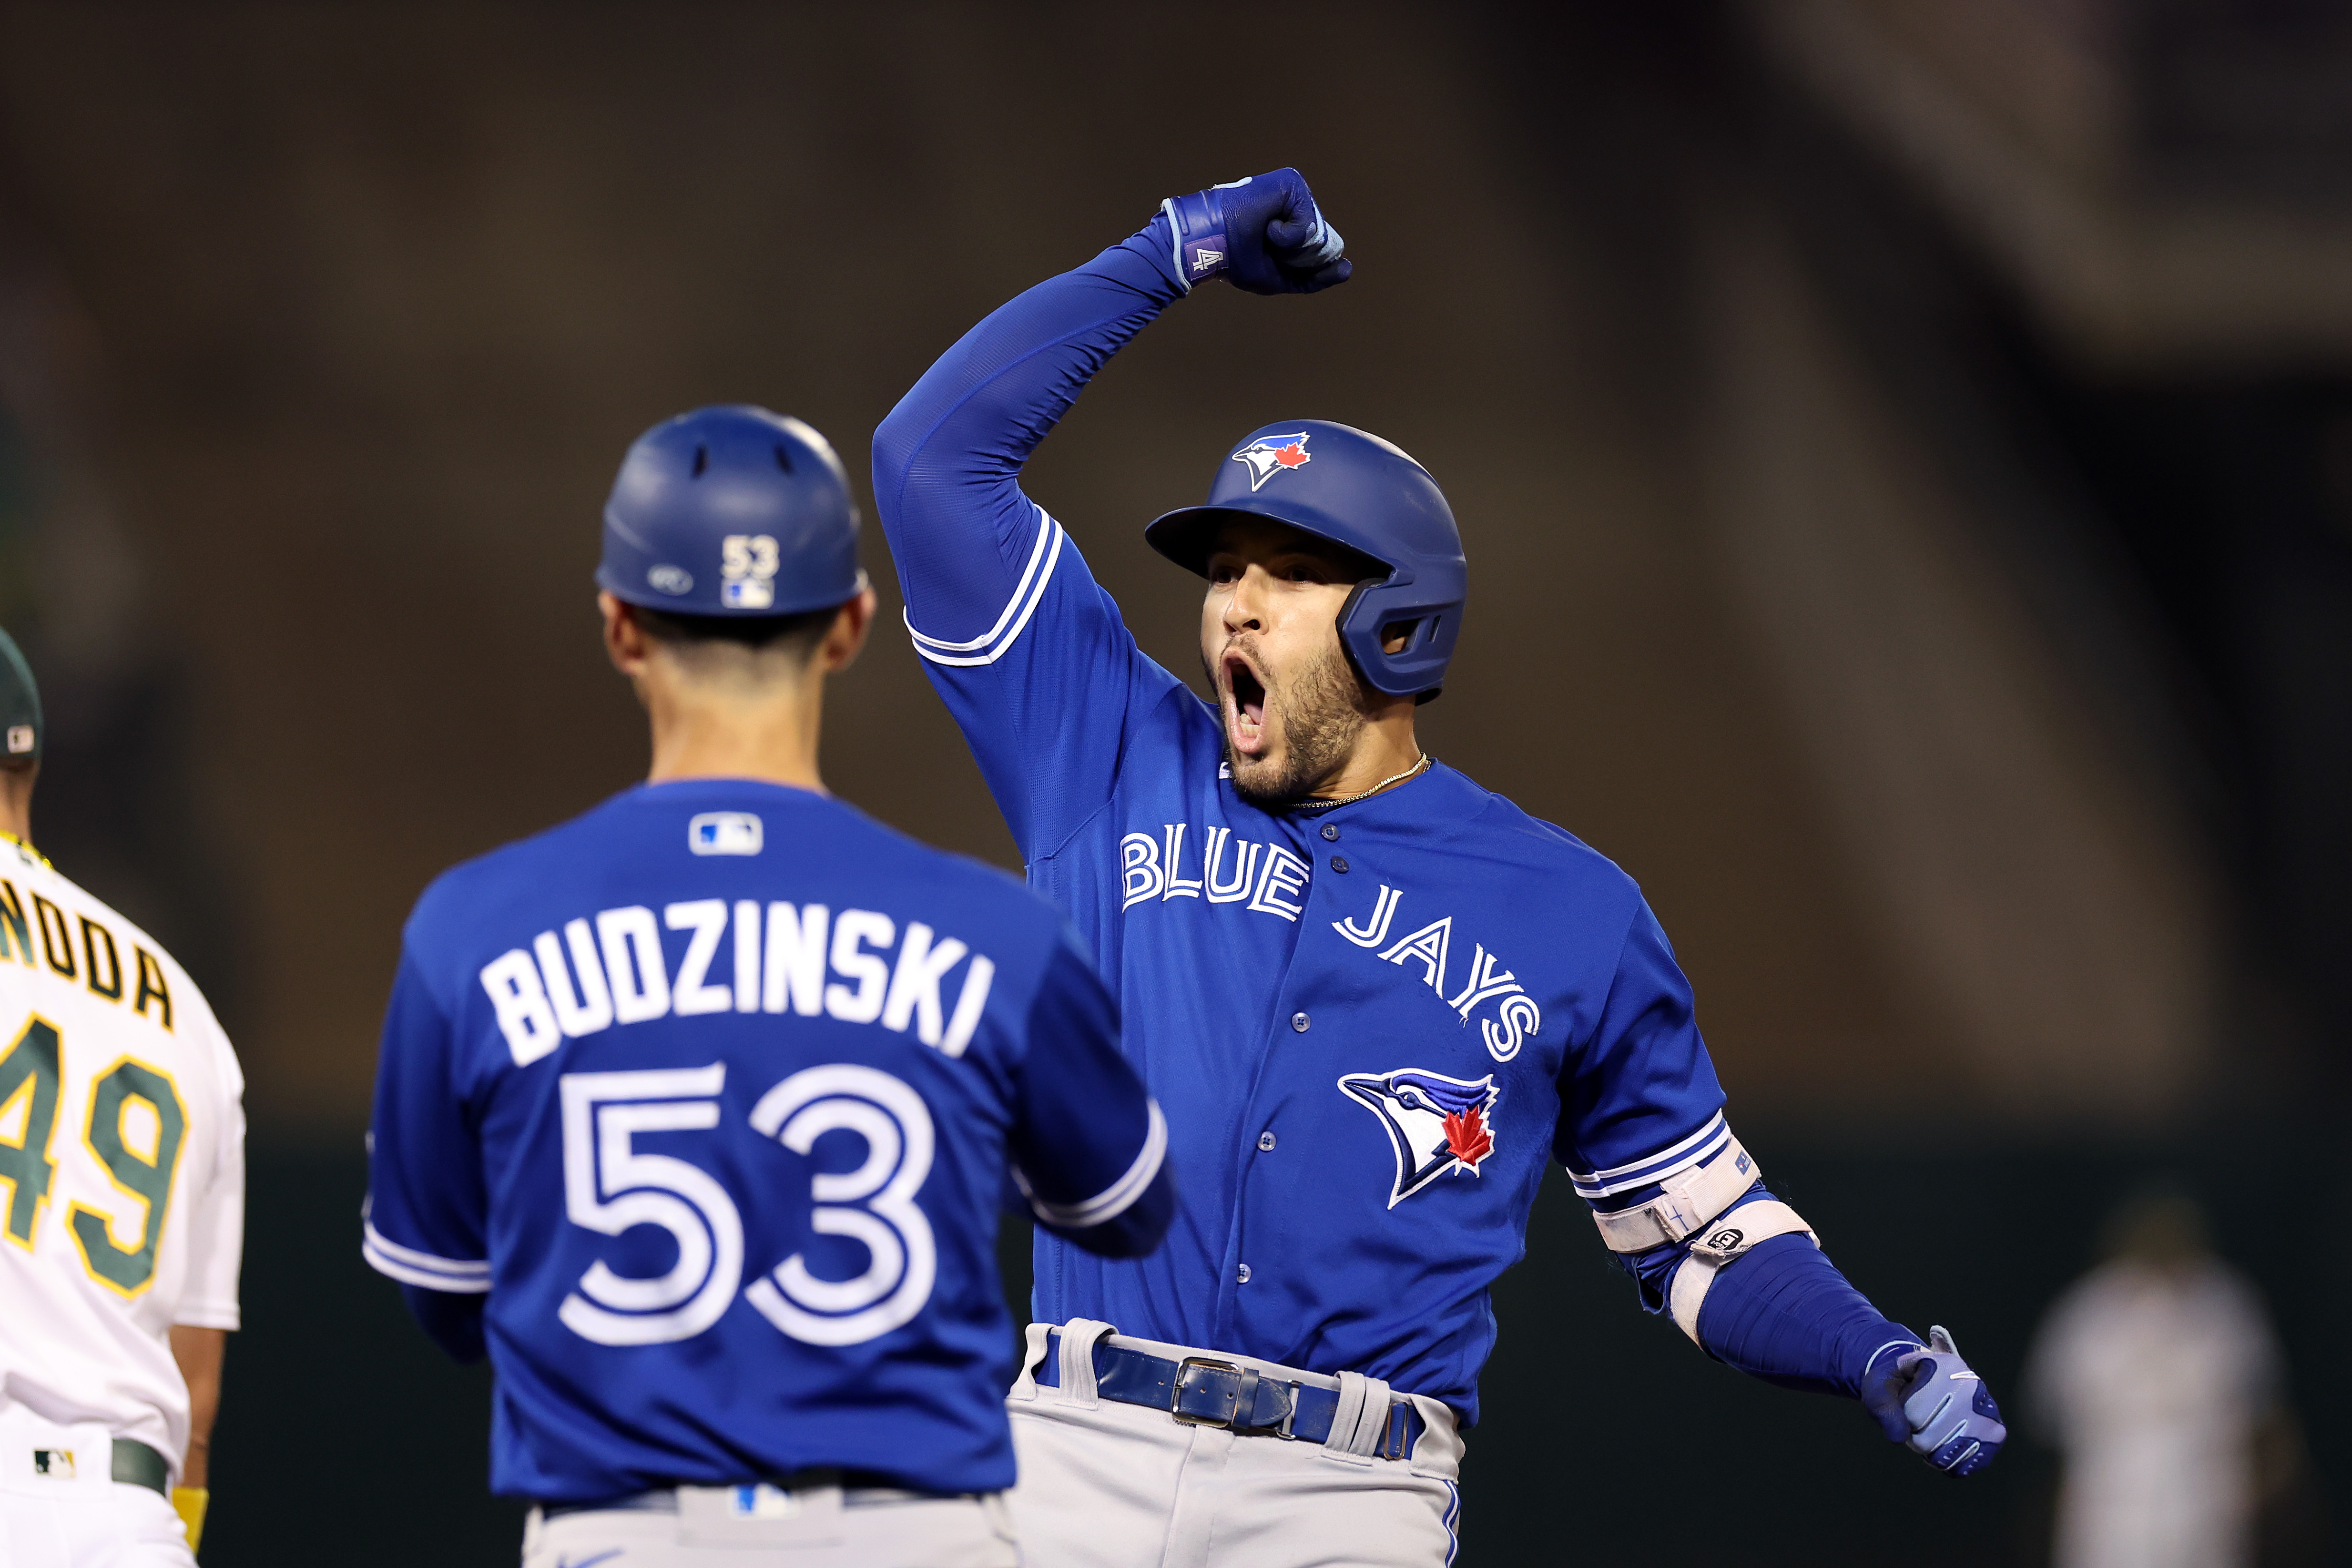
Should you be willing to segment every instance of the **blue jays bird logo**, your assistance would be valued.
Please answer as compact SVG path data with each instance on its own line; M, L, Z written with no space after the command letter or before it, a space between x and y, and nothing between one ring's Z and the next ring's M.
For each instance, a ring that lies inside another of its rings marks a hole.
M1276 473L1298 468L1311 460L1311 455L1305 447L1311 433L1301 432L1261 437L1232 454L1231 460L1245 463L1251 472L1251 490L1255 491Z
M1500 1095L1491 1074L1477 1080L1464 1080L1417 1068L1399 1068L1384 1074L1350 1075L1338 1079L1338 1088L1381 1119L1395 1154L1396 1171L1389 1208L1449 1173L1466 1172L1475 1176L1494 1148L1491 1112Z

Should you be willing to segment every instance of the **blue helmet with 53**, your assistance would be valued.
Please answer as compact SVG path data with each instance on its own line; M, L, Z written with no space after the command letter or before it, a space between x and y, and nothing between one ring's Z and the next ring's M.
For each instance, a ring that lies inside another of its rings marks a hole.
M595 580L604 590L628 603L682 616L776 616L823 609L847 601L866 585L856 554L857 515L842 466L826 439L806 423L752 405L699 408L656 425L634 442L617 475L604 513L603 557Z

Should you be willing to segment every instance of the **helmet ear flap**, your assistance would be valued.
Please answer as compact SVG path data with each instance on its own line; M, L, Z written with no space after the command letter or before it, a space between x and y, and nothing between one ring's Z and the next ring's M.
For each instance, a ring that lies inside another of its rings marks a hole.
M1384 584L1382 579L1366 578L1355 584L1337 615L1335 626L1342 649L1358 676L1377 689L1381 689L1377 665L1368 668L1368 659L1376 659L1381 657L1380 639L1376 635L1370 638L1369 649L1360 646L1364 642L1362 618L1357 614L1368 593Z
M1458 602L1431 604L1408 583L1388 579L1366 579L1356 584L1337 616L1340 643L1360 676L1375 689L1391 696L1413 696L1419 704L1436 696L1451 650L1450 624ZM1385 647L1390 627L1408 624L1405 646L1391 655Z

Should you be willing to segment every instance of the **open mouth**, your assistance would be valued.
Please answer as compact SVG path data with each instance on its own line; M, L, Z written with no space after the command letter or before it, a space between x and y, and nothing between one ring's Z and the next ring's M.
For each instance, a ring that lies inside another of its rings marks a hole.
M1262 680L1240 655L1228 655L1224 661L1225 684L1231 698L1229 723L1230 740L1236 751L1254 756L1264 745L1266 689Z

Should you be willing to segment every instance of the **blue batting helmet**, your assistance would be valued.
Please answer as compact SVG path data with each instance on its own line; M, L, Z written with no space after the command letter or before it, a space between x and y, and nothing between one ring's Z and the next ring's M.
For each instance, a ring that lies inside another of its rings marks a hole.
M1146 527L1147 542L1163 555L1202 576L1219 525L1236 515L1270 519L1353 549L1389 568L1387 576L1360 582L1338 617L1340 640L1366 682L1387 695L1435 697L1455 644L1466 593L1466 563L1454 516L1433 479L1408 453L1372 435L1332 421L1303 420L1265 426L1239 442L1221 466L1206 503L1167 512ZM1384 631L1402 624L1410 627L1401 652L1383 652Z
M783 616L835 606L858 594L866 584L856 553L858 520L842 465L825 439L806 423L751 405L704 407L658 424L634 442L619 471L604 510L599 586L625 602L677 614L722 616Z

